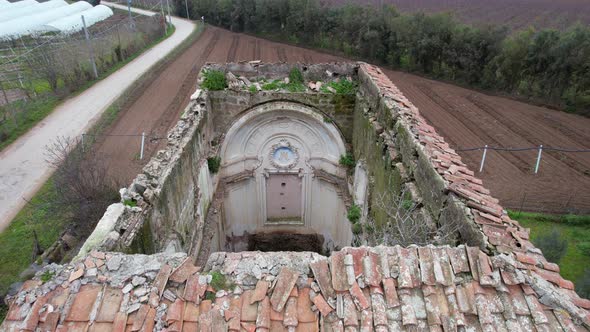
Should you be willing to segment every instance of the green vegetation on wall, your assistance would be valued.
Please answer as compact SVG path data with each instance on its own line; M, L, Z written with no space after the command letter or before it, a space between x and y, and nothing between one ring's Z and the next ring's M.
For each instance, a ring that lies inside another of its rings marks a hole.
M204 80L202 84L203 88L214 91L223 90L227 87L227 83L225 75L223 72L216 70L209 70L204 72Z
M475 27L459 23L449 14L402 14L389 4L381 7L350 4L339 6L323 6L320 0L295 1L291 0L260 1L256 0L188 0L188 6L192 17L204 16L208 22L238 32L247 32L303 45L341 52L348 56L356 57L412 72L418 72L429 76L487 89L496 90L531 99L590 116L590 27L578 25L564 31L531 29L509 34L509 30L500 26Z

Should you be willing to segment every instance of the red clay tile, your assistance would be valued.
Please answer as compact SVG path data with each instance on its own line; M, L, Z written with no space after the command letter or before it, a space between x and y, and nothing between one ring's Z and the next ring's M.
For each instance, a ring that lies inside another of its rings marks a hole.
M382 278L381 270L380 265L380 258L378 254L369 251L366 257L362 257L363 269L366 284L375 287L381 286L380 285Z
M288 268L282 268L277 277L277 279L272 295L270 299L272 306L274 310L279 312L283 310L291 291L295 285L299 276L297 272Z
M200 270L192 263L192 257L187 257L183 263L176 269L172 273L169 278L172 281L179 283L184 283L188 278Z
M263 300L259 302L258 307L258 313L256 319L256 326L257 328L261 328L270 329L270 321L271 323L270 315L271 307L270 300L268 296L266 296Z
M333 289L338 292L347 291L349 287L348 283L348 279L346 271L346 267L344 263L344 256L347 254L342 251L332 253L330 259L331 263L330 267Z
M300 322L297 327L295 331L298 332L319 332L319 324L316 322Z
M475 247L466 247L466 250L469 264L471 273L474 279L474 280L479 281L479 270L477 261L479 257L479 255L480 249Z
M168 281L168 279L172 271L172 267L168 264L164 264L161 268L153 284L153 287L157 288L158 292L158 296L161 297L165 287Z
M254 302L251 305L251 297L254 291L250 290L246 290L242 295L242 299L241 318L242 321L252 321L252 322L256 321L257 314L258 310L258 304Z
M175 300L175 302L170 305L167 311L166 320L169 322L177 321L181 321L183 320L184 308L184 301L179 298Z
M287 332L288 330L283 324L281 321L271 321L269 331L275 332Z
M312 300L312 301L318 309L323 317L327 316L327 315L333 311L335 310L329 305L321 294L317 294Z
M103 294L102 301L96 319L97 322L113 322L120 307L123 297L123 295L120 289L112 288L108 287L110 288L106 288Z
M147 322L146 316L147 318L148 310L151 308L147 305L143 304L144 305L141 305L134 319L131 331L138 331L143 327L145 322Z
M241 322L241 326L244 331L248 332L252 332L256 331L256 325L252 323L245 322Z
M71 282L82 277L83 276L85 271L83 267L81 267L71 273L69 278L68 281Z
M182 332L199 332L199 326L197 322L189 322L185 321L183 324L183 328Z
M286 326L293 326L293 327L298 325L297 312L297 298L293 297L290 297L287 302L285 310L283 324Z
M418 249L419 259L419 263L421 275L421 280L423 284L430 285L435 285L436 283L434 273L433 259L431 249L428 247L419 247Z
M385 301L383 294L375 292L371 292L371 305L373 316L373 321L375 326L381 326L379 325L387 326L386 308Z
M374 330L373 325L373 315L372 311L369 307L368 309L362 310L360 314L360 331L372 331Z
M454 276L451 265L450 260L445 249L445 248L438 247L432 249L434 265L434 269L435 279L437 283L446 286L450 286L454 284Z
M154 328L155 324L156 313L156 309L152 308L149 308L145 320L145 322L142 329L141 328L141 332L152 332Z
M345 253L352 255L353 259L354 267L354 272L355 276L356 276L360 275L363 271L362 259L367 253L367 248L362 247L360 248L356 248L350 247L344 249Z
M88 321L90 313L96 301L98 295L101 291L102 287L98 285L82 285L78 294L77 293L75 298L70 311L67 316L66 321L78 321L76 322Z
M51 295L51 293L44 296L37 299L29 311L29 313L23 323L22 326L24 330L35 330L39 322L40 315L39 311L45 304Z
M360 288L358 284L358 283L355 282L350 289L350 292L352 296L355 303L359 309L363 310L368 309L370 305L368 300L365 296L363 292Z
M275 311L271 306L270 317L271 321L283 321L284 317L284 316L283 312L279 312Z
M352 298L350 294L344 294L343 298L344 306L344 318L343 320L345 328L351 326L358 327L359 325L359 319L357 310Z
M416 248L397 248L398 252L399 262L399 267L398 288L412 288L417 287L421 285L420 276L420 270L418 264L418 256Z
M332 282L330 270L328 264L328 259L321 259L311 263L310 266L311 269L315 278L315 280L318 284L322 293L328 297L334 297L335 295L334 290L332 286Z
M395 279L391 278L386 278L388 279L383 279L384 293L385 293L386 303L388 308L392 308L396 307L400 305L395 285Z
M306 287L299 290L299 295L297 298L297 318L300 323L308 323L317 321L317 315L311 310L312 302L310 298L310 293L311 289Z
M460 311L463 313L471 314L475 315L477 312L475 306L475 292L473 288L473 283L464 283L456 287L456 292L455 294L457 299L457 303Z
M198 287L199 287L198 282L199 276L198 274L194 274L189 277L188 277L187 281L185 285L184 298L187 301L198 303L199 298Z
M113 328L113 332L124 332L126 328L127 322L127 314L123 312L117 312L114 319L112 327Z
M198 322L198 319L200 314L199 307L192 302L186 302L185 305L185 309L183 317L184 322Z
M253 304L262 300L266 297L268 289L270 285L270 283L266 281L262 280L259 280L253 293L251 294L250 299L250 304Z

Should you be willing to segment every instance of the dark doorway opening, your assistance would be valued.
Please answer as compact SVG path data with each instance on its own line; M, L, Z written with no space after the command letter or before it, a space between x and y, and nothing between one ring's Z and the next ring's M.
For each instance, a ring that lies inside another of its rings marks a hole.
M319 253L321 254L324 240L323 236L318 234L300 234L285 232L274 232L270 233L259 233L248 236L248 251L261 251L265 252L274 251L309 251Z

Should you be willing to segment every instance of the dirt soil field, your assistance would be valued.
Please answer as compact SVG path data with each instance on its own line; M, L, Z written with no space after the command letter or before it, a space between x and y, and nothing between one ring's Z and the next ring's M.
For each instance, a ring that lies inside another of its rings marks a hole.
M590 149L590 119L534 106L500 97L490 96L474 91L400 72L385 71L392 80L420 110L425 117L447 140L452 147L458 148L488 145L505 147L544 146ZM340 58L319 52L273 42L208 26L199 39L163 71L146 89L144 93L120 117L111 127L109 134L134 134L143 132L156 137L165 137L167 132L176 122L194 89L199 68L206 62L225 62L247 60L302 62L318 62L345 61ZM493 152L489 151L483 173L478 174L492 192L507 208L559 213L570 212L590 213L590 153L570 153L544 152L539 174L533 175L536 151L520 152ZM111 169L126 183L130 182L154 153L165 146L165 140L148 141L144 160L137 160L141 140L137 137L109 137L97 145L97 153L111 160ZM474 170L478 169L482 151L460 153L466 163Z
M354 3L379 5L383 3L392 4L402 12L410 13L419 12L431 13L446 12L452 12L456 18L462 22L482 26L487 24L504 25L514 30L523 29L532 26L536 28L553 28L562 29L568 27L577 22L584 24L590 23L590 2L586 0L495 0L399 0L353 0ZM337 5L345 3L350 0L324 0L323 2L329 5Z

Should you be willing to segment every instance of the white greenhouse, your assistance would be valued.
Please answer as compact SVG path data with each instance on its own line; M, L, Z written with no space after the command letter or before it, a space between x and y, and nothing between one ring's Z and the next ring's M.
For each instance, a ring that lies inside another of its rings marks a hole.
M51 0L46 2L40 3L35 3L28 6L20 7L12 9L0 10L0 22L3 22L22 17L32 15L56 8L68 5L64 0Z
M104 5L98 5L86 10L51 22L40 28L47 31L59 32L63 34L69 34L77 32L83 29L83 24L80 16L84 16L85 22L88 27L113 15L113 11L108 7Z
M90 26L107 18L113 15L112 10L104 5L94 7L85 1L80 1L70 4L58 5L65 0L51 0L45 3L38 3L33 0L22 0L9 5L11 9L6 11L12 13L16 11L11 7L20 3L27 2L29 5L20 5L17 12L22 14L15 16L11 16L6 21L1 18L13 14L5 13L4 7L0 7L0 40L7 40L30 35L37 36L47 32L52 32L68 34L74 33L82 29L81 15L84 15L87 26Z
M7 1L7 3L0 3L0 9L5 10L24 7L29 6L33 4L37 4L39 2L32 0L20 0L22 1L14 2L12 3Z

